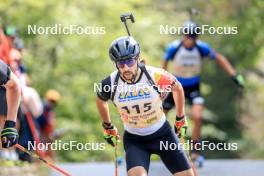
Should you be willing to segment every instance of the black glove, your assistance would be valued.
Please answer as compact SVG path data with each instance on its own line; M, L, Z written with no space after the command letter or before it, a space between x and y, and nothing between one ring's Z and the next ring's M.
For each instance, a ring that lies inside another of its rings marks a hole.
M103 123L102 126L103 124L104 132L104 138L107 142L108 143L112 146L115 147L119 141L120 138L119 133L116 127L111 123Z
M185 116L180 117L176 116L176 118L174 128L175 132L178 136L179 138L183 137L184 138L186 134L188 125L187 120Z
M2 147L4 148L8 148L14 146L16 143L17 145L18 139L18 133L16 127L15 129L16 123L16 122L8 120L5 123L4 128L1 133L1 137Z
M244 88L245 82L243 76L241 74L237 74L237 75L231 77L231 78L240 88Z

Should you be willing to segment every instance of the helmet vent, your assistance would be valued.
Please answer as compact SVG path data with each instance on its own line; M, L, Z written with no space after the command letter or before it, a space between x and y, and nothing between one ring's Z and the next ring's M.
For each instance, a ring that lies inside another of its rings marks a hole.
M117 43L115 46L118 52L120 52L120 49Z
M126 40L125 45L126 43L126 49L128 49L129 43L130 42Z
M116 59L118 57L117 53L113 52L112 54Z
M132 52L134 53L135 51L136 46L134 44Z

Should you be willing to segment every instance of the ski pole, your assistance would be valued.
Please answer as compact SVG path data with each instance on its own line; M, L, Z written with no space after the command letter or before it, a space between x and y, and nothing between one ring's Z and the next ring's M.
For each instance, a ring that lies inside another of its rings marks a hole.
M118 176L118 167L117 154L117 145L118 141L116 138L116 144L114 148L116 149L114 149L115 153L114 155L115 159L115 176Z
M15 147L31 156L32 157L36 158L43 162L54 169L61 173L65 176L70 176L70 174L63 170L59 168L53 164L42 158L38 156L38 155L31 152L26 149L22 146L18 144L16 144Z
M188 158L191 165L192 171L193 169L194 176L198 176L198 174L196 170L196 168L193 162L192 161L192 160L189 153L189 144L188 146L188 150L187 148L186 154ZM181 138L181 142L183 146L185 143L185 139L183 135Z
M33 118L31 112L30 114L30 109L25 98L23 91L23 86L22 88L21 94L22 100L21 107L22 107L21 111L26 111L24 112L26 119L26 120L28 123L30 131L32 135L34 142L35 140L38 145L40 142L39 133L38 135L36 129L37 129L33 121ZM42 156L40 157L45 157L45 152L42 150L37 149L36 151L38 155ZM17 73L16 76L18 76Z

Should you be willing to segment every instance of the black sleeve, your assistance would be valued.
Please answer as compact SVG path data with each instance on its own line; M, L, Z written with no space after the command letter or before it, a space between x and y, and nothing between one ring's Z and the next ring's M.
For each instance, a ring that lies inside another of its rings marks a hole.
M10 68L2 61L0 59L0 85L2 85L6 84L9 79L10 72Z
M101 82L98 86L97 91L97 95L100 99L104 101L108 101L111 97L111 79L109 75L108 77L101 81Z

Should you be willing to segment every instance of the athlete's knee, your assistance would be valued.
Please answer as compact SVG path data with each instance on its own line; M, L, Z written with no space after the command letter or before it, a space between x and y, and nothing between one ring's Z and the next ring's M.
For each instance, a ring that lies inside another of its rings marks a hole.
M174 176L194 176L194 174L192 170L193 169L189 169L187 170L175 173Z
M196 105L192 105L191 112L192 112L191 115L192 113L192 118L194 121L198 121L198 122L202 120L203 105L201 104L194 104Z
M202 121L202 114L197 114L193 113L192 115L192 119L194 122L195 123L201 123Z
M147 176L147 172L144 167L140 166L135 166L137 167L134 167L128 170L128 176Z

